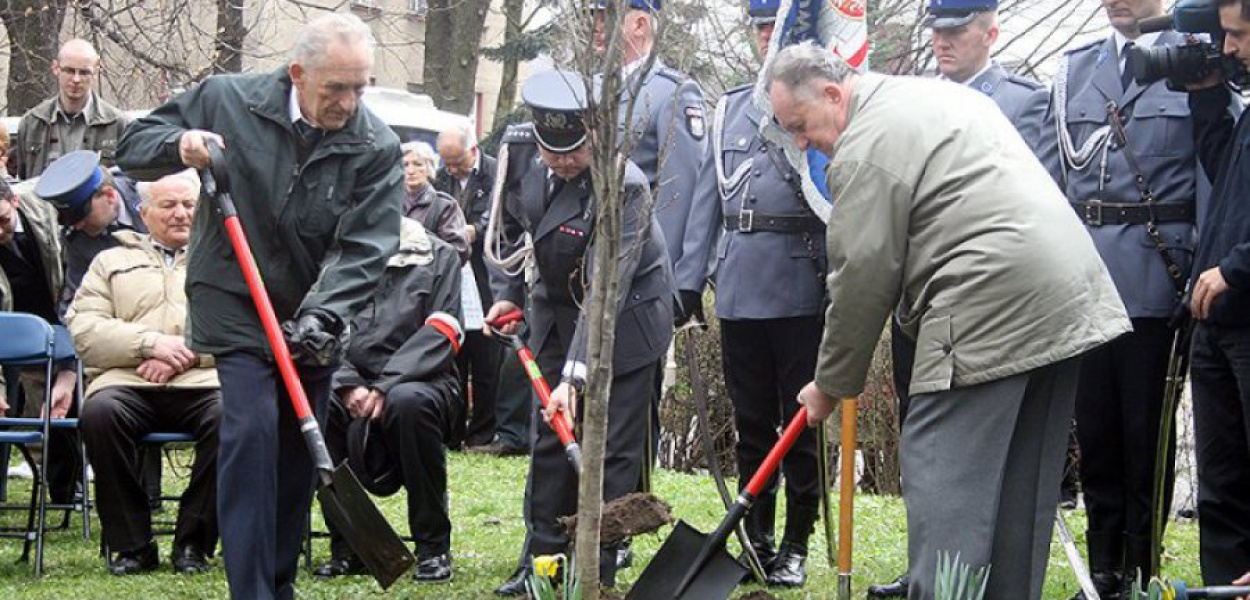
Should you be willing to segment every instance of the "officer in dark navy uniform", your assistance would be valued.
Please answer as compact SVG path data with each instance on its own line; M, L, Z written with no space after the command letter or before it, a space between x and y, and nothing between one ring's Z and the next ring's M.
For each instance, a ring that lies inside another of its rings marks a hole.
M589 106L584 78L570 71L549 71L532 76L522 87L522 98L533 112L535 137L544 168L528 168L516 194L507 198L503 226L508 239L517 240L526 232L533 238L533 256L537 273L530 298L530 341L545 379L558 383L552 393L553 412L569 410L585 381L589 333L585 305L593 263L597 204L589 171L591 152L582 115ZM611 500L635 489L643 467L648 411L651 407L658 360L672 339L673 277L664 241L656 219L645 211L650 198L646 176L632 163L626 164L622 189L622 231L617 265L620 285L604 476L604 500ZM534 442L526 493L528 551L531 556L566 552L569 540L556 518L576 512L577 478L553 429L536 420L543 417L535 401ZM517 309L525 303L524 278L500 276L495 280L496 302L487 314L487 321ZM529 561L495 592L507 596L524 594ZM603 585L614 585L616 566L611 551L601 559ZM514 323L504 330L510 332L518 326Z
M1177 303L1192 256L1197 170L1187 93L1170 91L1162 80L1145 85L1133 79L1132 53L1128 48L1185 44L1184 35L1173 31L1141 34L1139 20L1164 14L1162 0L1126 0L1104 4L1113 30L1109 36L1066 52L1055 79L1052 105L1042 131L1041 157L1085 224L1116 285L1133 324L1133 332L1091 352L1083 360L1076 404L1077 431L1081 449L1081 480L1088 520L1087 545L1095 586L1104 600L1118 600L1135 572L1151 576L1151 520L1154 509L1153 484L1168 358L1173 335L1167 320ZM1170 505L1171 462L1168 458L1164 506Z
M815 371L823 323L826 262L824 223L809 209L801 190L799 173L789 164L782 150L758 135L763 114L753 101L753 84L728 90L713 111L709 141L696 191L683 252L677 266L678 282L696 281L695 299L713 269L716 283L716 312L720 320L724 377L734 408L738 438L736 453L739 473L753 473L779 438L778 430L800 409L795 398ZM820 500L816 435L811 429L804 431L782 465L785 481L786 523L779 549L775 545L774 523L778 484L775 476L746 519L747 531L773 585L800 586L806 582L805 562L809 538L819 514ZM751 0L749 10L759 49L766 53L780 0Z

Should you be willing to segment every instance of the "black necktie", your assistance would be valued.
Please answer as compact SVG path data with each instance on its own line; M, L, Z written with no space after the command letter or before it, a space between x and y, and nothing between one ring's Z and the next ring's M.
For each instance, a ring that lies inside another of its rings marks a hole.
M549 208L554 199L563 189L565 182L566 181L553 174L549 177L548 188L549 192L544 205L544 209Z
M314 127L302 118L294 122L293 125L296 135L299 162L303 163L322 137L323 131Z
M1127 90L1130 86L1133 80L1133 52L1131 51L1134 46L1134 42L1126 42L1122 49L1122 55L1124 58L1123 70L1121 74L1121 78L1122 90Z

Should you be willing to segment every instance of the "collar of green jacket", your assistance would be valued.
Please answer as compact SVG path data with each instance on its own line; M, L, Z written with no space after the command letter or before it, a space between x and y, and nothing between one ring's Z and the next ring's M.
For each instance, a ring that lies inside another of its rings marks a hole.
M398 250L387 262L387 268L400 268L413 265L427 265L433 262L433 240L426 229L420 223L415 220L405 217L401 222L400 242Z
M124 112L101 99L93 90L90 99L84 109L84 117L89 127L113 123L125 116ZM33 117L50 124L53 120L57 108L58 96L53 96L31 109L29 114Z
M287 130L293 132L293 125L290 118L289 101L292 84L286 65L270 73L268 77L274 84L257 86L250 90L246 102L250 111L264 118L274 121ZM366 108L363 103L358 101L357 110L342 129L327 132L318 150L324 149L336 153L353 153L366 151L376 143L377 133L365 114Z

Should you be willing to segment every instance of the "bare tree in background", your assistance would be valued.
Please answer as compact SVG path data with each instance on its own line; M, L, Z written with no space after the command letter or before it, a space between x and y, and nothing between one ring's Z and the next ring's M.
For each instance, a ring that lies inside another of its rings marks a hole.
M0 20L4 25L8 36L9 70L6 100L12 114L20 114L56 92L56 83L51 74L51 63L55 58L59 43L57 34L60 30L66 13L67 0L8 0L0 14Z
M491 0L430 0L426 24L423 90L434 99L435 105L444 110L466 114L473 109L478 59L486 15Z

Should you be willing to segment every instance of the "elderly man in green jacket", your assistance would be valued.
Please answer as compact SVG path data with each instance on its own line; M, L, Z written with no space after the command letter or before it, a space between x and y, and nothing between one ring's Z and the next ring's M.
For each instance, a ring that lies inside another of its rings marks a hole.
M1040 599L1081 354L1130 330L1130 324L1104 265L1061 193L1007 119L985 95L948 82L854 74L844 62L809 42L781 51L771 73L771 98L777 119L803 149L814 147L832 158L826 175L835 200L827 229L830 303L814 382L799 394L814 425L831 413L832 399L860 394L875 346L891 309L897 308L903 331L917 341L910 411L904 427L901 451L909 529L910 599L932 600L937 561L942 554L976 567L992 566L986 598Z
M288 64L272 73L214 76L139 120L126 131L119 148L119 165L138 180L150 179L187 167L207 167L209 142L221 143L238 213L315 414L325 417L331 376L338 364L349 319L369 298L398 244L403 190L399 140L389 127L360 104L359 98L372 73L374 40L368 26L352 14L330 13L309 23L297 34ZM218 458L218 508L225 565L233 598L291 600L301 542L313 490L314 470L235 255L217 211L200 210L194 220L187 276L190 348L216 357L223 405Z

